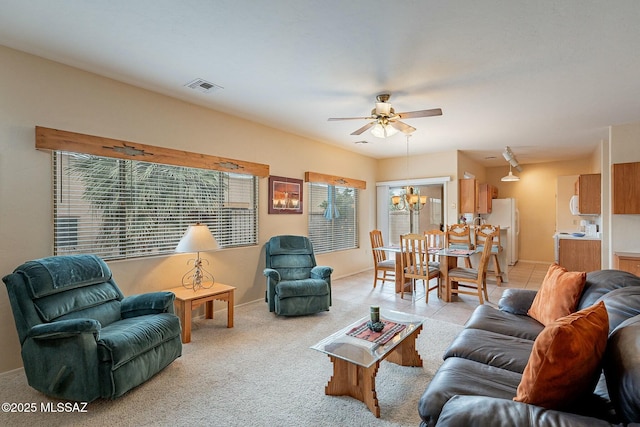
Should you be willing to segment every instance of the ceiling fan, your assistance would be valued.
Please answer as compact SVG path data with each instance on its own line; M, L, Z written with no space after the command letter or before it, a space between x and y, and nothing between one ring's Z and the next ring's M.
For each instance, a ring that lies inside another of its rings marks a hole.
M410 112L396 113L389 102L390 94L381 94L376 97L377 102L375 108L371 110L371 115L367 117L337 118L329 118L328 121L351 120L363 119L372 121L351 133L351 135L359 135L370 128L374 136L383 138L391 136L399 131L409 134L415 131L415 128L399 120L402 119L426 117L443 115L440 108Z

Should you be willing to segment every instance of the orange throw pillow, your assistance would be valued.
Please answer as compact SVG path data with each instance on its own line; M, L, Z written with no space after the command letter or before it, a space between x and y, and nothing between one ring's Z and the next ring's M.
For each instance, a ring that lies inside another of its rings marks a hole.
M560 409L567 406L586 393L593 391L598 378L600 363L606 347L609 328L608 315L604 303L601 302L553 322L542 331L535 341L532 352L513 400L544 407L548 409Z
M550 323L562 317L575 312L577 305L586 281L586 272L569 272L564 268L555 263L550 266L539 291L536 295L532 304L528 311L528 315L546 326Z

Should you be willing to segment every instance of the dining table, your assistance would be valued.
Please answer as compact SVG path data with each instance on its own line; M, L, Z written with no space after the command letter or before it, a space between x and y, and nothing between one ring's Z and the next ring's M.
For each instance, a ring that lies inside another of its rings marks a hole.
M399 294L403 286L404 278L402 267L402 251L400 245L390 245L386 246L380 246L373 249L394 254L395 258L395 292Z
M448 271L453 268L457 267L459 257L460 258L470 257L477 251L473 249L460 249L448 248L438 249L432 248L428 250L428 253L438 256L439 262L441 289L438 289L438 296L446 302L450 302L448 288L449 284L448 279ZM402 251L400 245L390 245L386 246L381 246L373 249L395 254L395 292L399 294L405 282L402 266Z

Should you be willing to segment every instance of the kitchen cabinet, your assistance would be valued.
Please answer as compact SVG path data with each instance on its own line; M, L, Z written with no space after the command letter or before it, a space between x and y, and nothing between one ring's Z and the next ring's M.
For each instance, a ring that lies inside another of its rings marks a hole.
M612 214L640 214L640 162L634 162L632 163L621 163L612 165Z
M575 194L579 196L579 210L580 214L601 214L601 174L584 174L579 176L575 188Z
M587 272L601 270L601 241L592 239L570 239L560 238L558 244L559 244L558 253L558 264L570 271L583 271Z
M459 193L460 213L486 214L491 213L492 209L492 199L498 198L498 190L496 187L489 184L479 184L476 179L459 179Z
M460 212L464 214L465 213L471 213L475 214L477 211L477 183L476 179L459 179L459 196Z
M614 255L614 268L620 270L627 271L636 275L640 277L640 253L616 252Z
M498 198L498 190L495 186L488 184L479 184L478 187L478 192L477 196L478 202L477 206L478 208L478 214L487 214L492 212L492 200Z

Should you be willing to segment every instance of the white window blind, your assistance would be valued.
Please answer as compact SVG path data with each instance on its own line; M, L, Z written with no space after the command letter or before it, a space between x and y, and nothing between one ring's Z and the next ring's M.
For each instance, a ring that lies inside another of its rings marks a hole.
M54 184L54 254L93 253L105 259L122 259L174 253L177 244L189 225L199 223L207 224L222 248L257 244L257 216L258 184L256 176L202 169L55 151L53 156Z
M357 209L358 203L358 190L354 188L336 186L320 183L309 182L308 234L316 253L322 253L357 248L359 244L358 239Z

